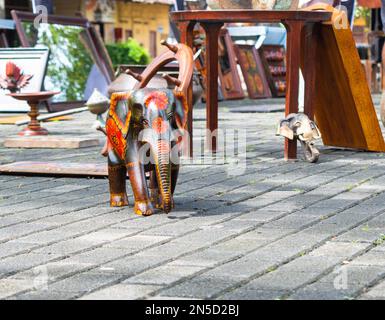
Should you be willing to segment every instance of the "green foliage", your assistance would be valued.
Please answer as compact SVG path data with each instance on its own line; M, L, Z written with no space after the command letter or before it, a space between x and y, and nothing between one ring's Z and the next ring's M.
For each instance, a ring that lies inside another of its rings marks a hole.
M370 18L371 13L371 9L369 8L358 6L356 6L355 15L356 18L364 18L366 20Z
M41 24L39 30L36 30L31 23L26 23L24 26L31 43L48 47L50 50L50 54L44 86L46 90L50 90L61 91L61 94L54 101L75 101L84 99L84 92L89 74L93 65L92 58L82 43L81 36L83 29L79 27L55 25Z
M108 44L106 46L114 67L121 64L127 64L146 65L150 62L150 57L146 50L136 41L134 39L129 39L126 43Z
M73 101L84 100L84 92L89 74L94 63L89 52L84 46L82 40L82 34L84 31L82 27L44 24L40 24L39 30L35 29L32 23L23 23L24 28L31 44L44 46L50 48L50 54L44 86L46 90L61 91L61 94L55 97L53 101ZM119 64L132 64L145 65L149 63L150 59L149 55L144 48L139 45L135 40L131 39L124 43L107 45L108 51L115 66Z

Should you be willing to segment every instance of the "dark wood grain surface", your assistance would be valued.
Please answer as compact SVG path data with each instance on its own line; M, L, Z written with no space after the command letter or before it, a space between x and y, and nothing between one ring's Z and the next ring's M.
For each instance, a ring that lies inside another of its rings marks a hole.
M372 151L385 151L385 145L368 86L352 34L349 29L337 29L330 25L322 25L319 32L315 34L317 47L314 65L315 69L315 82L312 100L315 117L322 134L324 144L332 146L355 148Z
M312 22L328 21L331 17L331 12L323 11L305 11L283 10L215 10L211 11L205 10L196 10L194 11L182 11L170 13L172 18L175 22L184 21L195 21L220 22L224 23L237 22L277 22L285 20L298 20Z

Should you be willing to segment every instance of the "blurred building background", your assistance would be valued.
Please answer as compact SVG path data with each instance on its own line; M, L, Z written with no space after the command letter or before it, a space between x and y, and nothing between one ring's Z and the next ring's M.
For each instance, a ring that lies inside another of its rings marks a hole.
M10 10L31 11L38 5L45 5L51 13L56 15L75 16L83 16L87 18L98 27L106 43L110 43L123 42L132 37L148 51L152 57L156 56L161 50L160 41L167 38L170 30L169 19L170 6L174 3L172 0L81 0L74 1L63 0L0 0L0 18L11 19Z

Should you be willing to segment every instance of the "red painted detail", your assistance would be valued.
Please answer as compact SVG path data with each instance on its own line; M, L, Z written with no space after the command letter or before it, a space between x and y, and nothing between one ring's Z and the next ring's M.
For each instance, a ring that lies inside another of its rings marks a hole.
M159 142L158 140L158 152L160 152L162 154L169 154L170 152L170 146L169 142L164 140L160 140Z
M113 149L118 155L122 160L125 160L127 145L126 137L129 129L129 125L131 117L131 112L128 113L124 122L116 115L116 109L119 103L120 102L124 102L128 100L131 94L127 93L114 93L111 98L111 103L109 113L109 117L106 124L106 129L109 142Z
M168 98L166 93L161 91L156 91L148 94L145 99L145 103L146 107L149 107L151 103L152 104L158 109L160 110L164 110L167 108L168 104Z
M168 123L161 118L162 117L158 117L153 121L152 125L152 129L158 134L163 134L167 131L169 127Z

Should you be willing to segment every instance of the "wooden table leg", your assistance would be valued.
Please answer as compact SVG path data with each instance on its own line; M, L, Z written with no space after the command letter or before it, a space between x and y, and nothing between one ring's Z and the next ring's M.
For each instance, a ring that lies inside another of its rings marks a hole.
M316 89L315 83L316 71L316 64L315 57L317 49L317 44L318 42L316 38L319 28L318 24L309 23L305 27L303 31L304 49L304 62L303 71L305 83L305 92L304 109L304 113L312 120L314 120L314 105L313 101L314 93Z
M381 91L384 91L385 89L385 78L384 80L385 72L385 45L384 45L382 50L381 69Z
M191 82L188 88L187 94L188 112L187 126L187 130L189 134L189 144L184 151L184 154L188 154L190 158L193 157L193 86ZM196 23L193 21L186 22L182 22L178 23L178 28L180 32L181 36L180 41L181 43L185 44L193 49L193 45L194 35L193 36L194 27Z
M303 26L303 21L293 20L284 22L287 32L287 48L286 61L287 65L286 84L286 95L285 114L296 113L298 112L299 75L300 62L301 48L301 33ZM284 154L285 160L295 160L297 157L297 141L293 140L285 139L285 145Z
M218 127L218 45L219 33L224 24L219 22L217 23L203 23L201 24L206 34L206 39L205 44L206 50L205 61L206 73L207 77L206 82L207 87L206 90L206 106L207 128L212 134ZM217 148L217 142L215 137L211 138L207 137L207 144L210 151L216 152Z

